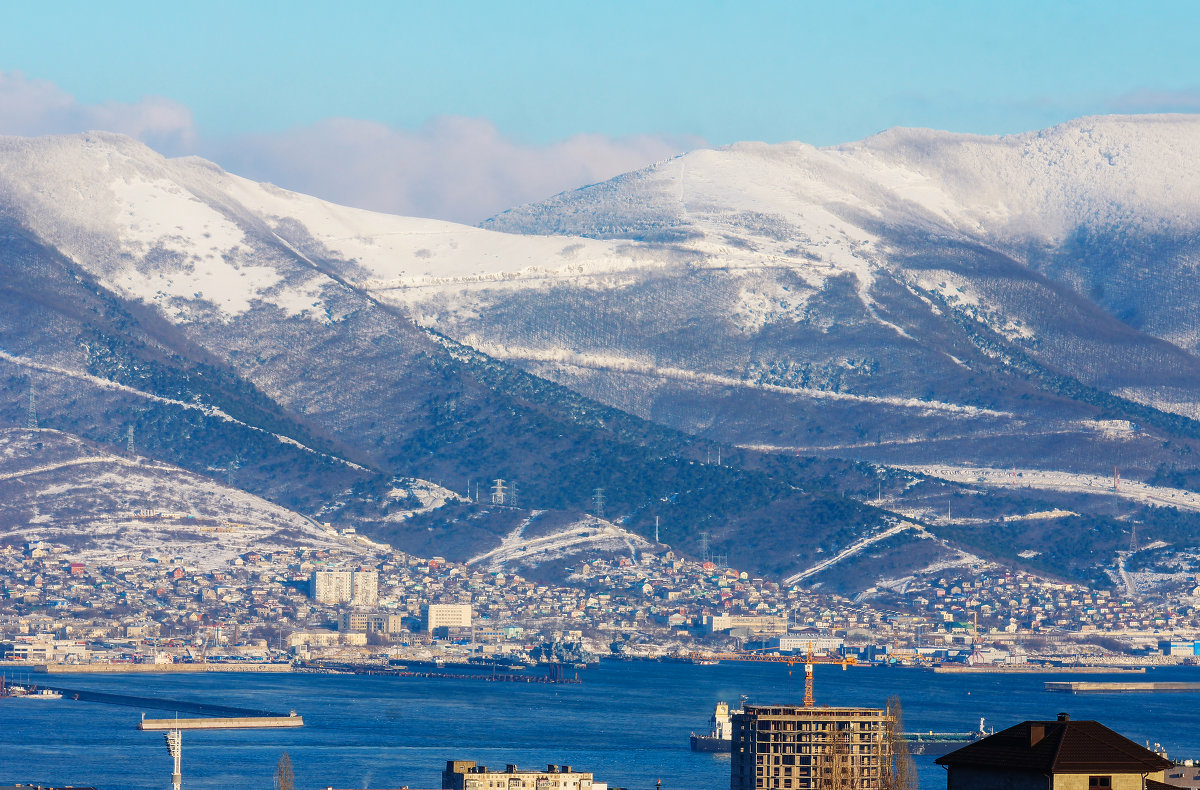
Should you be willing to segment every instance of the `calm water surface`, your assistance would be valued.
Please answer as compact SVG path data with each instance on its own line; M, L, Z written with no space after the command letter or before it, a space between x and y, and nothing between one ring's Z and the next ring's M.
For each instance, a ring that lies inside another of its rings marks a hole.
M446 759L472 759L487 766L564 764L595 773L596 779L633 790L650 790L660 778L666 790L725 790L728 786L729 756L696 754L688 750L688 733L705 730L714 703L747 694L753 703L798 703L803 697L803 672L783 665L723 664L714 667L637 662L607 662L580 672L580 685L538 685L456 680L327 675L251 675L53 676L52 685L280 711L295 709L306 719L302 730L183 733L183 786L186 790L270 788L278 757L286 751L293 762L298 790L333 788L437 788ZM1200 757L1200 693L1070 695L1042 690L1044 679L1071 680L1071 675L941 675L917 669L816 667L816 703L882 707L891 694L901 697L908 730L967 730L975 729L981 716L997 730L1029 718L1053 718L1061 710L1078 719L1096 719L1138 742L1161 742L1172 756ZM74 701L46 702L0 699L0 784L36 782L95 786L101 790L169 787L171 763L160 734L137 731L138 709ZM1200 668L1151 669L1137 680L1200 680ZM945 788L944 772L929 759L918 758L922 790ZM1109 676L1085 675L1073 679L1102 680ZM170 716L164 711L146 711L149 717Z

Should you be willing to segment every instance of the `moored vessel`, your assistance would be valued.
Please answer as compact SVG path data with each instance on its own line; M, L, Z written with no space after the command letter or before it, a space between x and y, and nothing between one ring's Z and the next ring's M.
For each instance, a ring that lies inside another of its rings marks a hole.
M903 738L911 754L930 756L942 756L977 741L989 734L985 728L985 720L981 717L978 730L974 732L909 732L903 733Z
M690 739L690 747L692 751L701 752L730 752L732 740L732 725L731 712L727 703L723 701L717 703L713 714L710 720L710 732L706 734L700 734L692 733Z

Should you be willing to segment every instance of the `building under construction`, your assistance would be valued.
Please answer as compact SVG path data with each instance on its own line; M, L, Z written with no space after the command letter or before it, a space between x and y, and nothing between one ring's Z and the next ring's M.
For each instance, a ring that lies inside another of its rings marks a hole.
M731 752L731 790L796 790L854 788L858 790L881 790L890 784L893 757L893 720L888 711L868 708L746 705L741 713L734 713Z

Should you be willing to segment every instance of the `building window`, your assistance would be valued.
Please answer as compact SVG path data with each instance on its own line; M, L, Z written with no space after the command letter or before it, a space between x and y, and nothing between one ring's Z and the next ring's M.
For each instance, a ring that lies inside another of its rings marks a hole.
M1111 788L1112 786L1111 776L1090 776L1088 782L1088 788Z

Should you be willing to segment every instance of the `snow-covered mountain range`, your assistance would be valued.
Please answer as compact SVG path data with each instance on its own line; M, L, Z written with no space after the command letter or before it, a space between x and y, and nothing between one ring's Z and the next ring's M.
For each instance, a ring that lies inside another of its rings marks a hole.
M120 448L132 432L139 454L215 476L306 517L358 523L380 538L429 549L432 534L465 557L499 557L529 511L481 520L472 503L423 508L419 491L448 490L467 496L472 481L518 480L524 508L583 512L597 487L607 489L608 517L646 538L655 515L669 515L663 540L689 551L704 528L712 546L749 566L791 575L878 533L932 545L944 537L896 526L935 507L910 471L880 476L847 462L1109 474L1115 466L1152 485L1194 487L1200 474L1200 335L1198 254L1200 119L1189 116L1085 119L1041 132L998 139L899 129L844 147L748 144L697 152L495 217L480 228L352 210L238 177L200 159L166 159L130 139L103 133L38 139L0 138L0 418L16 426L30 421ZM612 543L609 527L581 528L579 516L547 521ZM800 513L819 513L810 534L783 533ZM934 563L956 553L950 542L917 557ZM840 498L848 491L886 506L880 510ZM745 545L750 522L763 538Z

